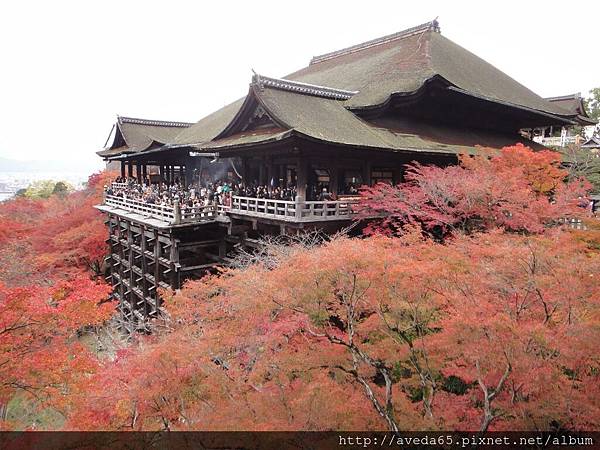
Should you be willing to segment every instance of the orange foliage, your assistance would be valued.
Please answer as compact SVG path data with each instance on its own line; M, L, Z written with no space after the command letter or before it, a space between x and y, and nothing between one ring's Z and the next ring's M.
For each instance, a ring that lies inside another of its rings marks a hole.
M372 220L365 231L391 234L400 231L408 224L422 224L425 230L434 232L438 235L458 230L468 231L487 230L500 227L508 231L542 232L546 226L551 225L566 217L582 217L589 216L587 193L591 185L583 179L565 183L567 172L560 168L560 154L548 151L535 152L519 144L503 149L500 155L491 158L483 157L461 157L459 166L439 167L435 166L409 165L405 177L407 182L396 186L381 184L372 187L365 187L361 190L362 200L356 208L360 218ZM370 218L384 216L376 221Z
M395 425L400 429L595 429L600 423L600 359L597 351L600 340L600 255L588 248L569 231L557 231L546 235L526 237L495 232L455 240L443 246L414 234L399 238L338 239L320 248L300 251L273 270L258 266L187 284L181 292L167 300L174 332L147 339L95 374L78 400L67 426L71 429L164 429L261 430L388 429ZM488 395L496 389L487 411L483 398L485 386Z
M588 230L574 231L544 226L566 212L578 212L578 193L585 191L585 185L564 185L555 154L544 152L534 154L519 145L490 160L472 158L451 169L414 167L408 187L374 189L370 208L380 195L387 203L382 210L397 211L393 225L405 227L402 237L337 238L321 247L294 251L274 267L257 264L243 270L229 269L200 281L189 282L177 293L163 293L170 316L169 330L140 338L112 360L100 360L79 344L75 336L88 326L98 326L109 317L114 306L103 302L110 288L90 279L84 268L103 256L105 231L99 214L93 210L104 181L93 176L87 190L59 200L10 202L0 208L0 220L14 232L2 234L5 284L0 285L0 403L4 403L19 389L62 412L69 430L329 430L333 429L588 430L600 428L600 227L591 223ZM421 225L456 227L475 220L471 235L453 234L442 244L423 237ZM32 266L30 279L17 278L15 266ZM529 235L509 233L505 230L530 231ZM3 429L20 425L2 423Z
M105 241L107 234L102 215L92 207L101 202L103 187L115 174L102 172L89 177L87 188L64 197L54 196L47 199L35 199L19 198L1 203L0 209L0 242L3 246L3 251L0 257L0 279L9 284L35 284L57 276L71 278L92 269L98 273L103 258L106 252Z
M111 174L98 174L90 177L87 189L66 196L35 200L19 198L0 204L0 241L2 248L0 255L0 381L0 405L4 405L18 393L33 401L38 408L50 406L65 414L72 389L85 381L98 366L97 357L77 341L78 335L82 330L103 324L114 313L114 305L106 302L110 289L102 280L94 281L89 271L90 266L98 267L106 251L105 237L106 232L101 215L91 207L100 201L103 185ZM13 424L0 423L1 428L27 428L28 424L17 421Z

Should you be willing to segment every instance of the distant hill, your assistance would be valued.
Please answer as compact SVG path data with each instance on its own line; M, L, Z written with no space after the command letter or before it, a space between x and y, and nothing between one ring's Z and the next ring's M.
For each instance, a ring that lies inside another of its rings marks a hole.
M16 160L0 157L0 172L62 172L83 173L90 174L102 168L101 164L88 163L79 161L69 161L53 160L45 161L41 160L25 161Z

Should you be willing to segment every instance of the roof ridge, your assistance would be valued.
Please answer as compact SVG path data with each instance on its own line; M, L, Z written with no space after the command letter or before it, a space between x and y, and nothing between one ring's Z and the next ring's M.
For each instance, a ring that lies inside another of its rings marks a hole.
M581 92L576 92L578 93L569 94L561 96L548 97L544 98L544 100L551 101L563 100L574 99L580 99L581 97Z
M440 33L440 26L436 18L434 20L406 29L392 34L377 38L338 50L313 57L308 65L311 65L331 59L348 54L354 53L362 50L400 39L401 39L428 31Z
M252 84L256 85L260 88L268 87L309 95L339 100L347 100L357 93L359 91L352 91L295 81L291 80L268 77L254 73L252 80Z
M194 123L182 122L156 120L136 118L120 116L118 116L119 123L127 123L144 125L157 126L185 127L189 127Z

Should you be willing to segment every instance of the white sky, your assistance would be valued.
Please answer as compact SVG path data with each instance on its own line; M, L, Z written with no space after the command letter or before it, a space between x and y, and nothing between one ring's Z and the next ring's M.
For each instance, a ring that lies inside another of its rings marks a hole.
M481 57L542 96L561 95L600 87L599 31L600 1L407 1L349 1L193 1L131 1L125 0L65 1L0 0L0 156L25 160L71 159L90 167L101 167L101 160L93 153L101 149L117 114L154 119L195 121L246 93L252 68L264 75L280 77L306 65L312 56L392 33L439 17L442 34Z

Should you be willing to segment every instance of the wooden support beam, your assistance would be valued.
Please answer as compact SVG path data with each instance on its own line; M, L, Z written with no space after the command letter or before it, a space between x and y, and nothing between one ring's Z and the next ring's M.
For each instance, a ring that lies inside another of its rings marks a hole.
M118 274L120 283L119 284L120 309L123 310L125 306L124 304L125 298L124 286L123 281L124 276L123 272L124 268L123 269L123 264L119 264L118 269ZM116 236L118 238L120 237L121 229L121 223L120 219L118 215L115 216L116 222L116 227L117 231ZM124 259L124 250L119 238L119 241L117 245L120 257L119 262Z
M148 266L146 256L145 254L147 249L147 240L145 232L145 226L143 226L143 233L141 233L141 241L140 245L141 249L141 271L143 274L141 282L143 296L145 299L148 295L148 290L147 281L145 275L148 270ZM144 302L143 313L146 319L150 314L148 302ZM144 170L146 167L144 164Z
M161 244L158 238L158 230L154 229L153 231L154 235L154 281L155 294L158 291L160 279L160 265L159 260L161 256Z
M226 253L227 245L225 240L223 239L221 239L219 243L218 249L219 253L219 257L222 258L226 257Z
M192 266L183 267L179 270L182 272L188 272L196 270L206 269L215 267L219 265L218 263L206 263L208 264L203 264Z
M128 258L128 265L129 269L133 268L134 262L134 254L132 250L133 240L133 234L131 228L131 222L127 220L127 236ZM130 288L135 287L135 276L133 271L129 270L129 284ZM135 307L134 299L132 291L129 296L130 304Z
M171 285L173 289L179 289L179 275L177 271L175 266L179 261L179 257L178 253L177 242L175 238L171 236L170 258L169 256L170 261L170 265Z
M301 156L297 158L297 198L300 203L306 202L307 195L308 173L308 162L306 156Z

